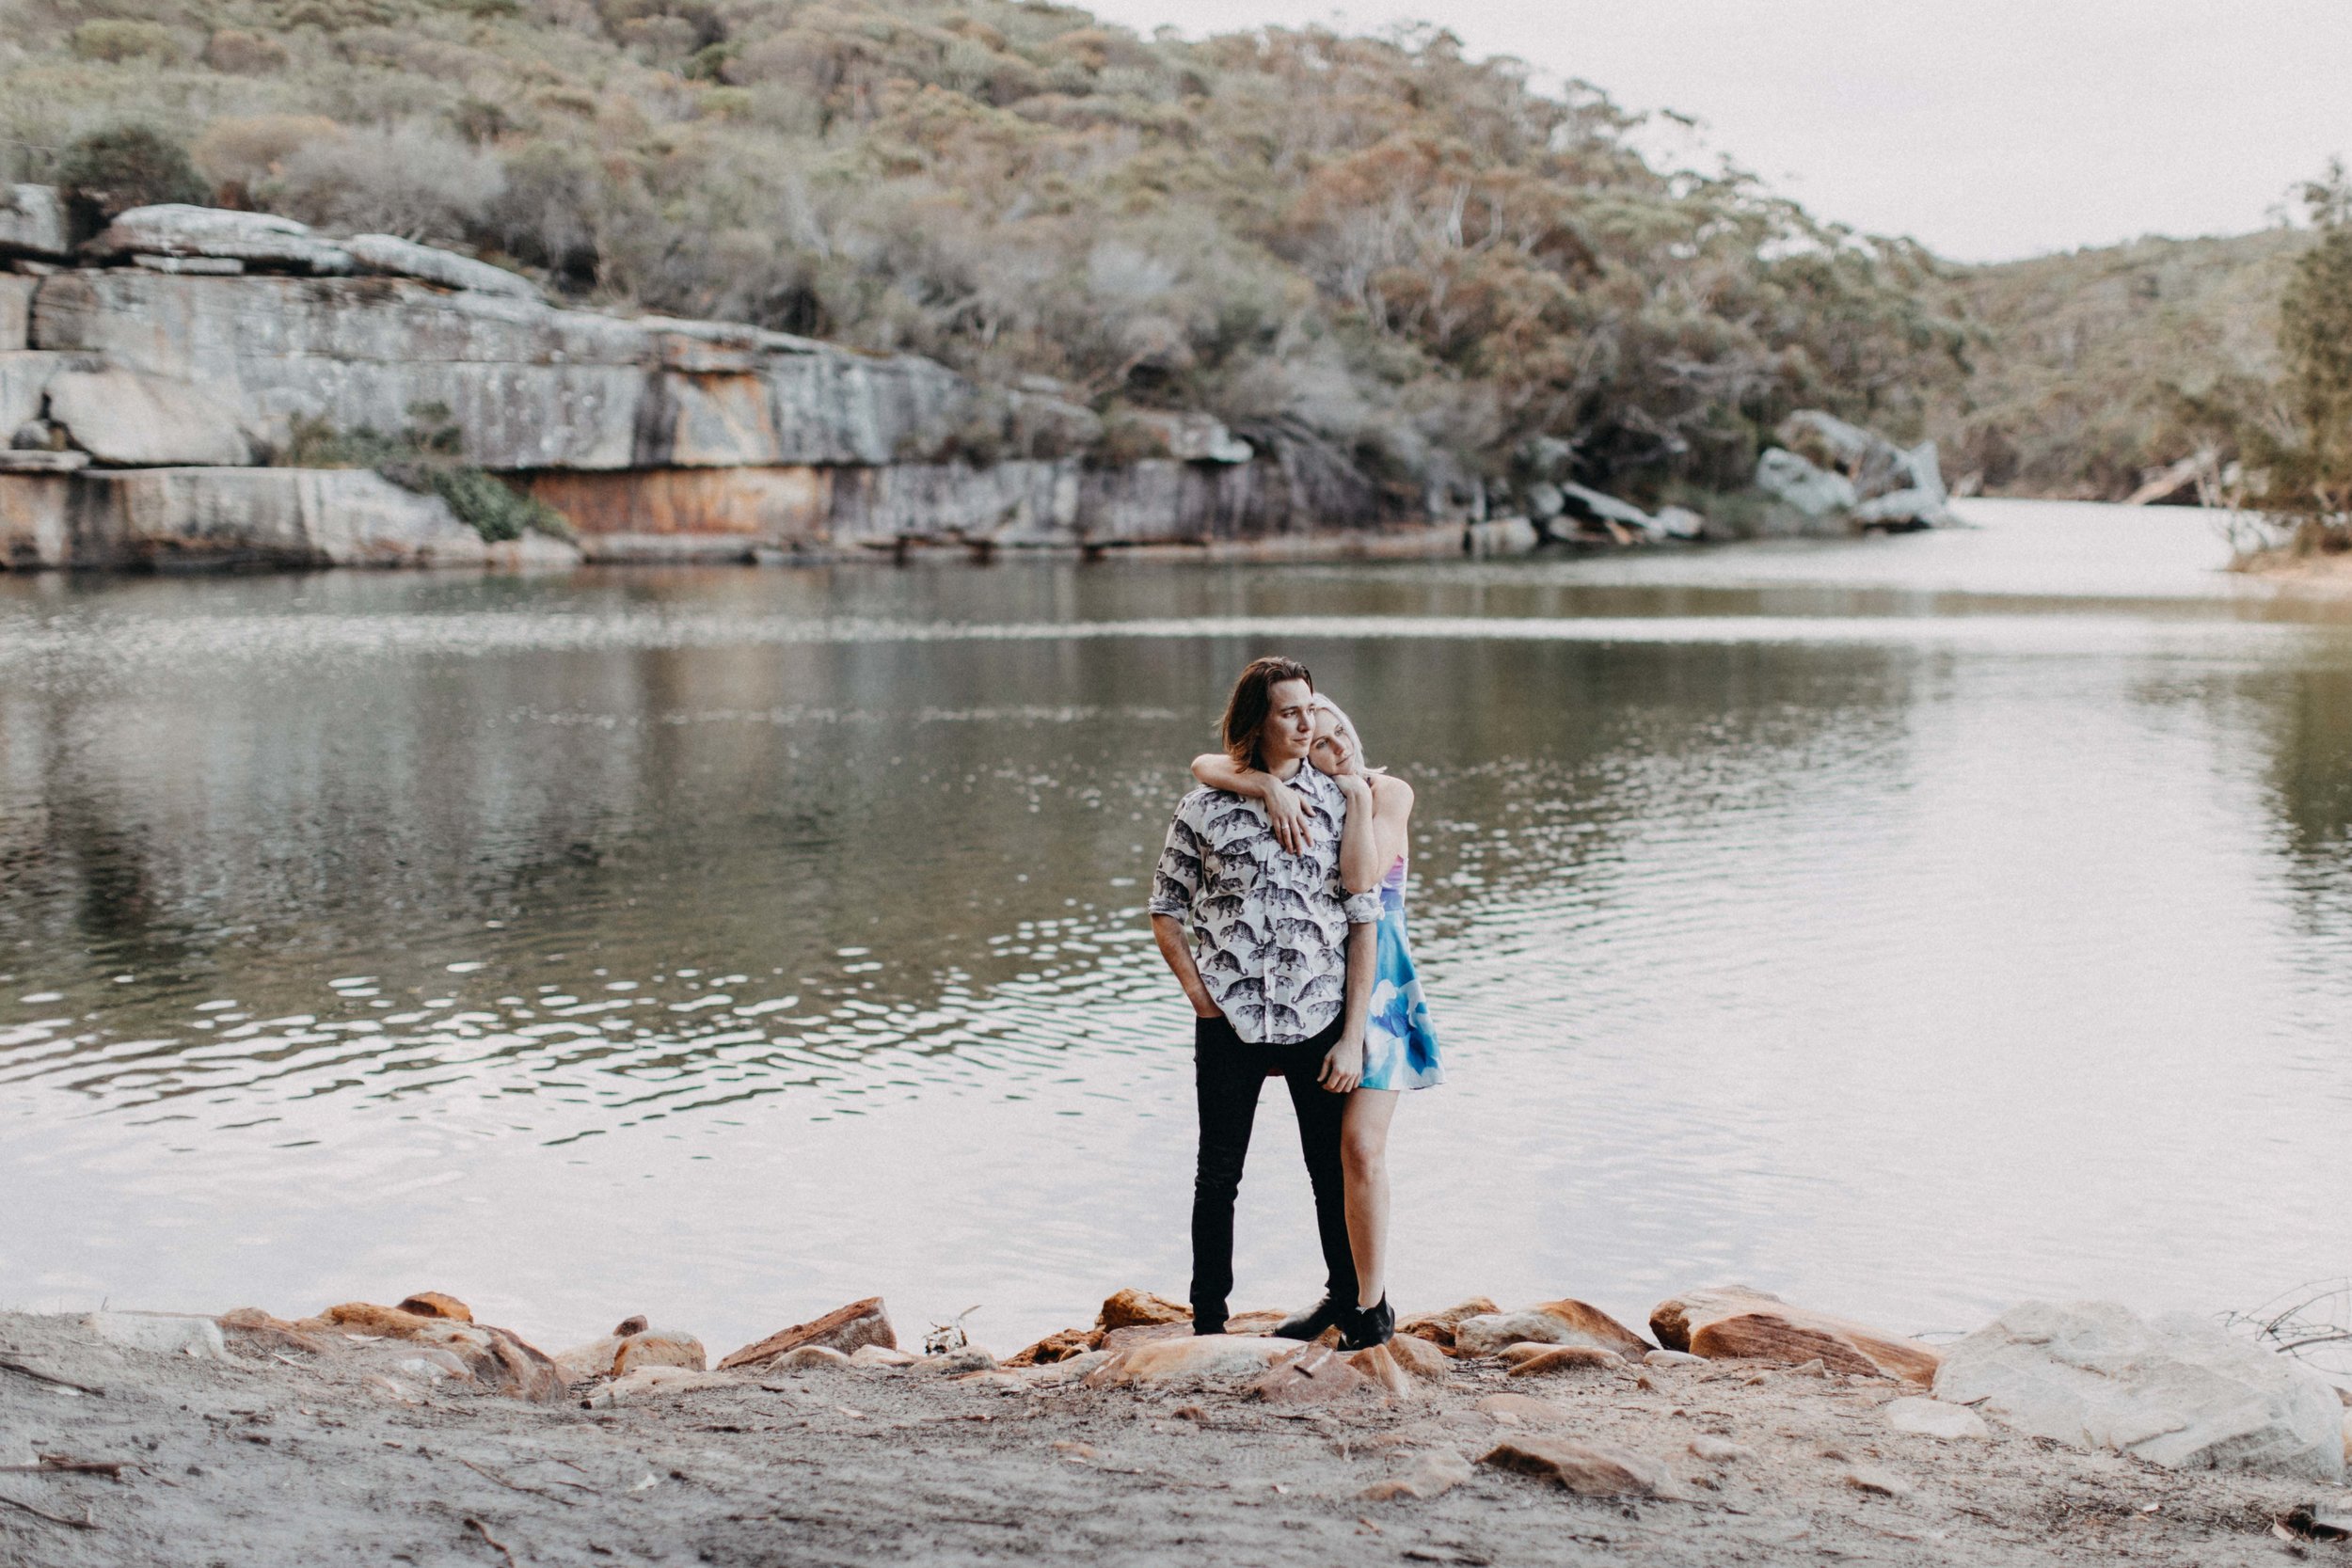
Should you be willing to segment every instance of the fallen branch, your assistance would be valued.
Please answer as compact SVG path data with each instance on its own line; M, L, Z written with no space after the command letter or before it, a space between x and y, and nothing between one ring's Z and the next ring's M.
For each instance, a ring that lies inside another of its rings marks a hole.
M102 1528L90 1517L75 1519L51 1513L34 1506L5 1496L0 1496L0 1504L15 1509L58 1526L72 1528L95 1531Z
M119 1462L87 1461L69 1459L62 1456L42 1455L36 1465L0 1466L0 1473L16 1474L98 1474L119 1480L124 1465Z
M35 1369L10 1357L0 1356L0 1370L12 1371L35 1380L69 1388L95 1397L103 1397L104 1390Z
M516 1491L548 1498L565 1506L578 1506L577 1501L539 1488L514 1481L485 1466L459 1457L459 1463L499 1484Z
M488 1528L477 1518L467 1516L463 1522L477 1532L485 1542L501 1553L511 1568L516 1568L516 1560L512 1550L491 1534Z

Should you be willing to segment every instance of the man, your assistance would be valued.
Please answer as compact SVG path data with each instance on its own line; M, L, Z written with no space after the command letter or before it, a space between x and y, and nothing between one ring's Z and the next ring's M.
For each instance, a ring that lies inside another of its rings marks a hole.
M1221 724L1225 747L1235 765L1279 778L1299 796L1310 829L1296 855L1279 848L1263 806L1254 799L1206 786L1193 790L1177 806L1149 902L1155 941L1196 1013L1196 1079L1200 1136L1192 1226L1194 1270L1190 1292L1197 1335L1224 1331L1232 1285L1234 1206L1263 1083L1275 1072L1284 1077L1295 1107L1327 1274L1325 1300L1277 1329L1284 1337L1313 1339L1356 1306L1357 1278L1346 1229L1341 1132L1349 1077L1330 1060L1343 1040L1360 1048L1369 1010L1379 903L1376 894L1346 895L1339 877L1339 845L1348 803L1334 781L1304 764L1313 731L1311 675L1294 660L1271 657L1253 661L1236 682Z

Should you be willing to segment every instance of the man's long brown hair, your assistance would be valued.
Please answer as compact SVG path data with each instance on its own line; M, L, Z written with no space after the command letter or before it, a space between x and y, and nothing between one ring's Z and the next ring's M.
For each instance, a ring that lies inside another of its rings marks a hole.
M1271 688L1279 681L1302 680L1313 690L1313 679L1306 666L1287 657L1270 657L1256 659L1246 668L1235 683L1221 722L1221 735L1225 751L1237 766L1264 770L1261 742L1263 730L1271 711Z

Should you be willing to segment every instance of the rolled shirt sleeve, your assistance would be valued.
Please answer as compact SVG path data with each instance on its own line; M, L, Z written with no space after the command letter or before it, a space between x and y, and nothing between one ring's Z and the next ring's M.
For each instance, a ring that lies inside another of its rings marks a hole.
M1350 926L1378 923L1382 911L1382 897L1378 889L1360 894L1347 895L1335 879L1335 887L1339 892L1344 915Z
M1155 869L1148 907L1149 913L1188 920L1199 895L1203 870L1201 839L1188 816L1196 801L1189 796L1179 806L1169 827L1163 852Z

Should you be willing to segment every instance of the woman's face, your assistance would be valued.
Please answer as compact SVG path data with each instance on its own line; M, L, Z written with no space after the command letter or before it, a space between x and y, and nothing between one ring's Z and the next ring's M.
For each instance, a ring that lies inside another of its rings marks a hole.
M1316 715L1309 753L1310 764L1327 775L1336 776L1359 771L1359 762L1345 732L1328 710L1319 710Z

